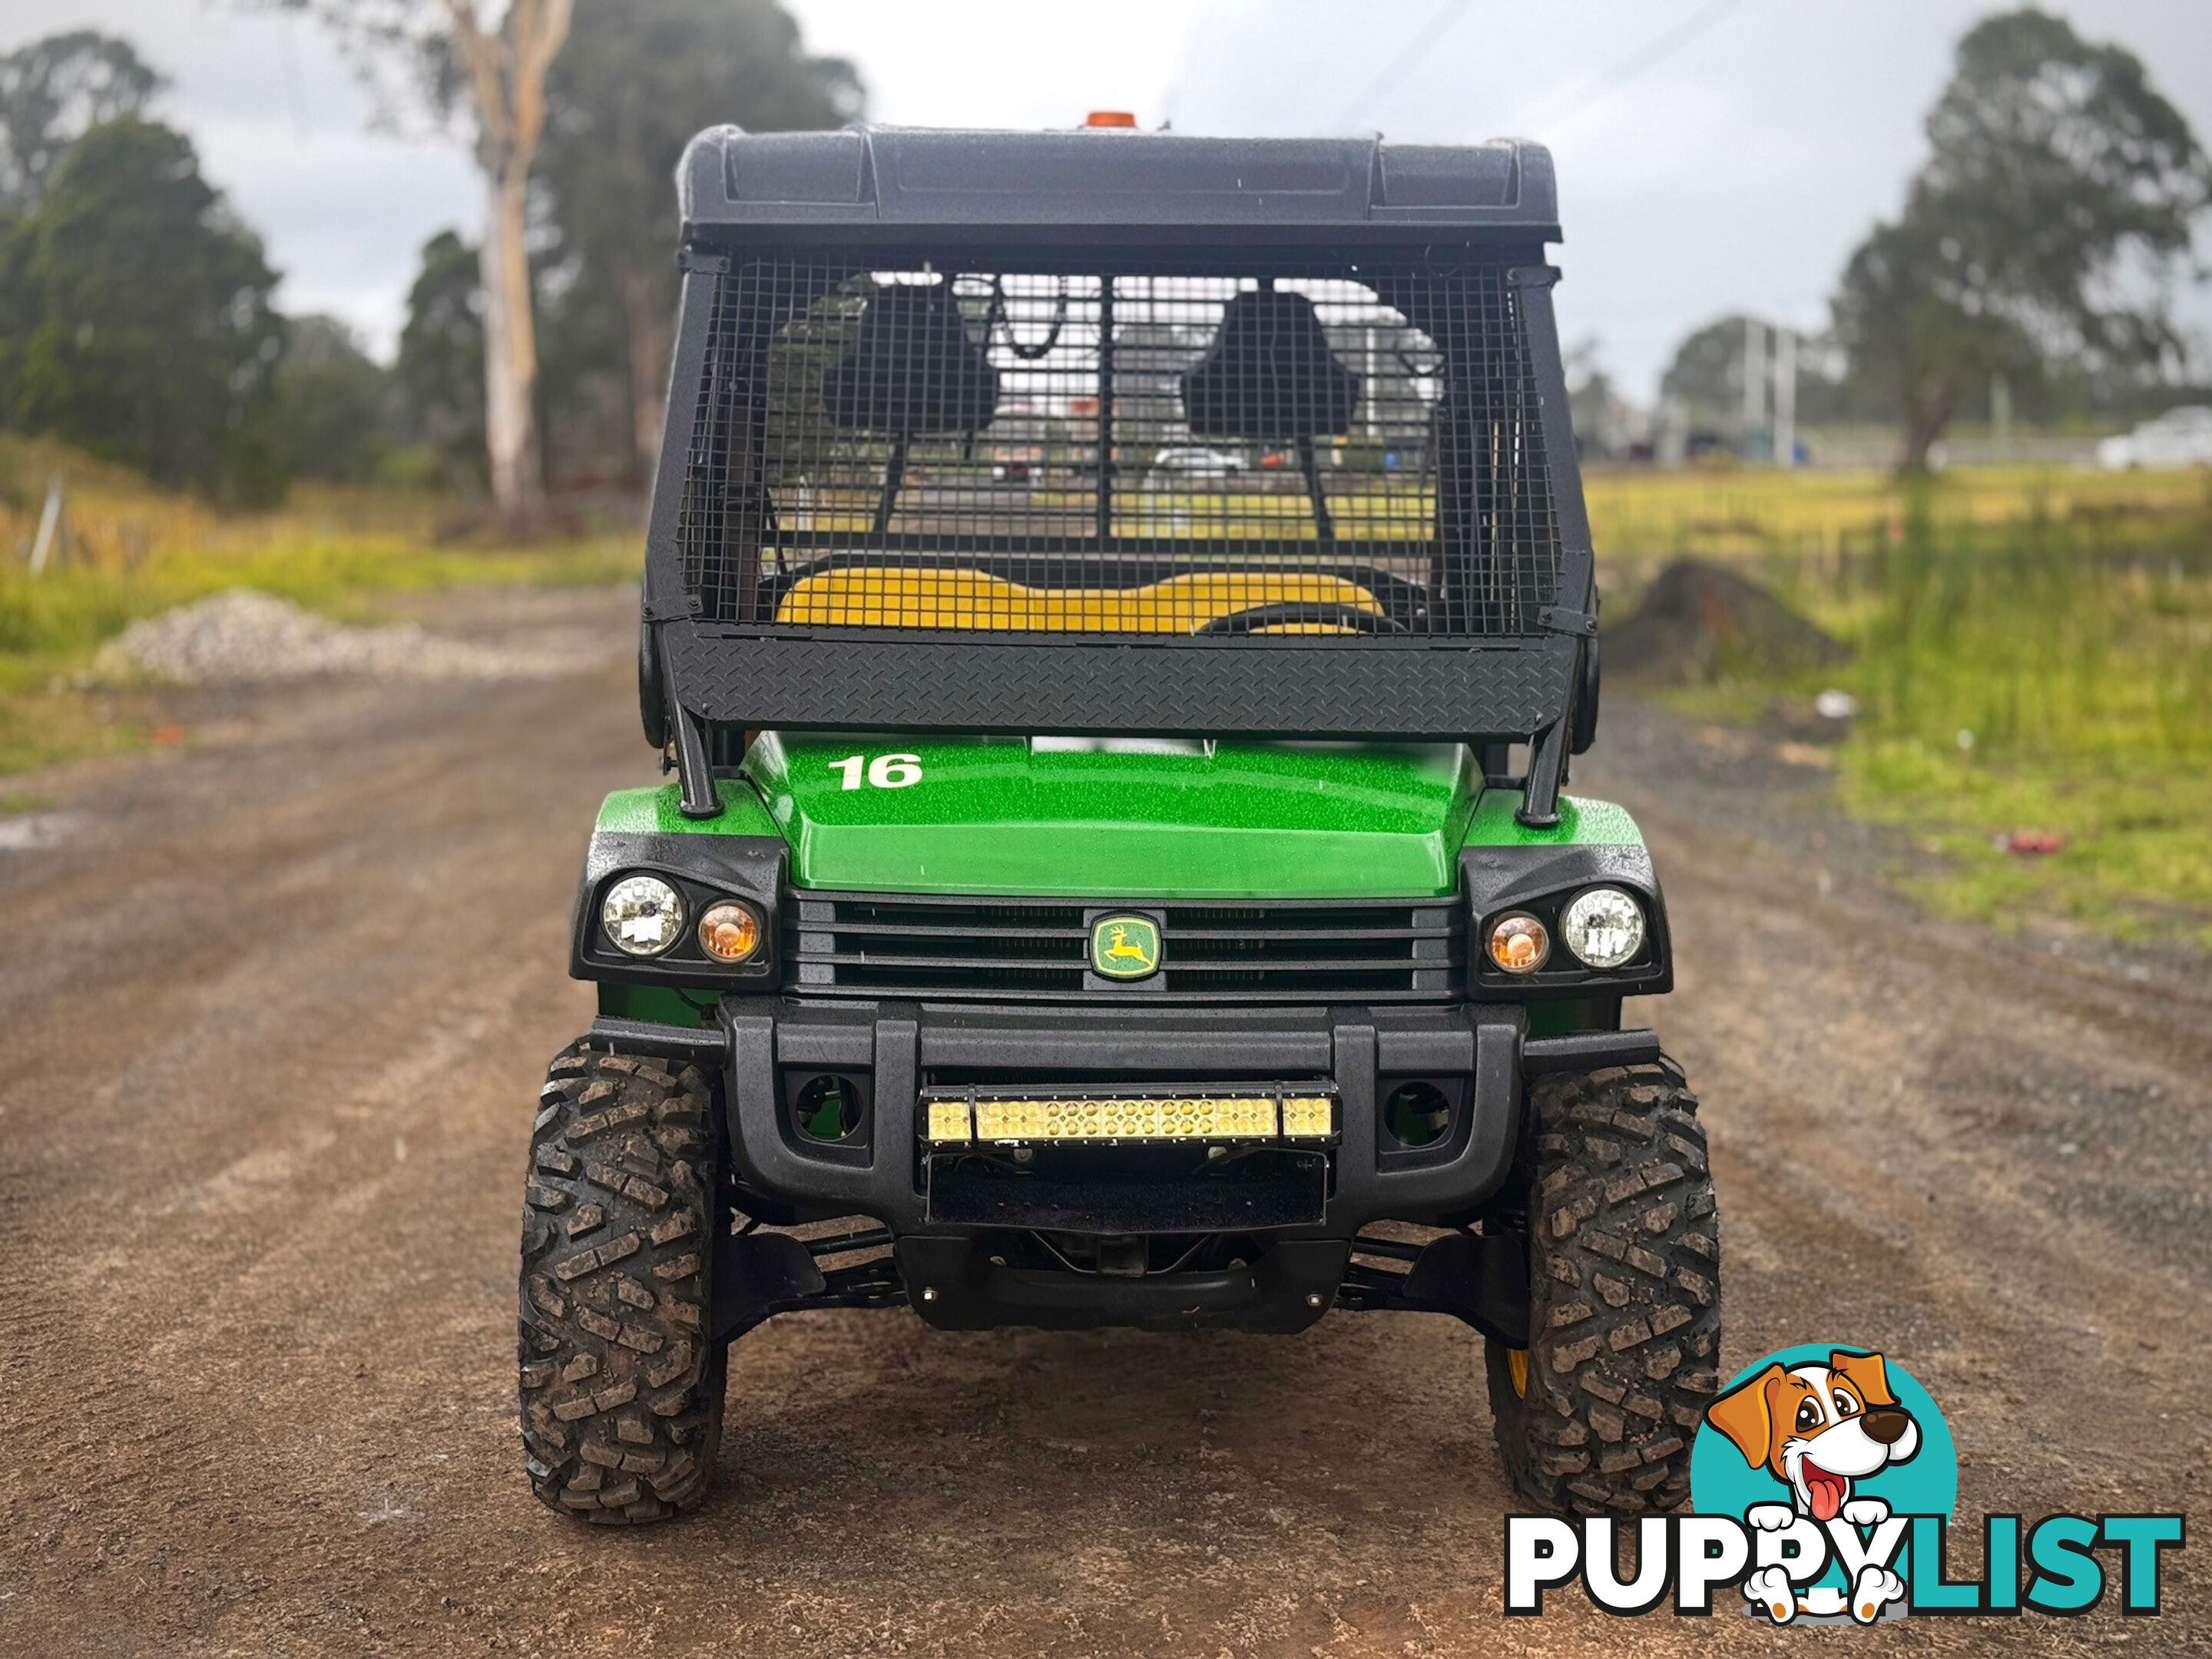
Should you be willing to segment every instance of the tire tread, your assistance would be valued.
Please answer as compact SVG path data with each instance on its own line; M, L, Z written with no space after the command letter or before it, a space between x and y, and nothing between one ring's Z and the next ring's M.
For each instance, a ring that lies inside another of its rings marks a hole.
M1656 1062L1541 1077L1532 1086L1515 1180L1525 1183L1532 1280L1527 1397L1515 1394L1503 1350L1492 1343L1487 1366L1494 1417L1506 1469L1522 1497L1552 1513L1635 1514L1672 1510L1688 1501L1690 1449L1705 1407L1718 1389L1719 1298L1717 1221L1705 1134L1682 1070L1664 1055Z
M704 1340L711 1299L711 1227L716 1179L712 1087L697 1068L592 1051L578 1042L552 1060L535 1121L523 1218L519 1340L521 1425L528 1472L537 1497L562 1513L600 1524L648 1524L696 1505L708 1491L720 1445L725 1376L724 1351Z

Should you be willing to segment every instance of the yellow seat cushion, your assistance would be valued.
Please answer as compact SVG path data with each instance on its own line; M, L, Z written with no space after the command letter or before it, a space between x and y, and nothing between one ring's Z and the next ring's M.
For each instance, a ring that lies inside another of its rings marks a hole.
M1368 588L1328 573L1199 572L1132 588L1037 588L972 568L854 566L816 572L796 582L778 606L776 621L793 624L989 630L1194 633L1213 621L1259 607L1286 604L1333 605L1381 614L1382 607ZM1350 632L1326 623L1279 623L1255 631Z

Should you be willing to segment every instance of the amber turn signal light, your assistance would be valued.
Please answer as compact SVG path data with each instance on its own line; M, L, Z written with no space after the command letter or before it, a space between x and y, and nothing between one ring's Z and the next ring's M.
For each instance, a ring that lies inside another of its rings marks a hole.
M1491 959L1497 967L1512 975L1530 974L1540 969L1547 959L1551 946L1550 936L1543 923L1534 917L1523 914L1503 917L1491 927L1486 946Z
M713 960L729 964L740 963L755 954L763 940L763 926L758 914L749 906L732 901L723 901L710 907L703 913L697 929L701 949Z

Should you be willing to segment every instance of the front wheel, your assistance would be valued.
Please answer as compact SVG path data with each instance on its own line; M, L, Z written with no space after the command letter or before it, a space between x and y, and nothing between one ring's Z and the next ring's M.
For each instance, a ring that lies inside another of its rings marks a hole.
M712 1091L696 1067L589 1051L578 1042L553 1060L533 1131L522 1242L520 1349L521 1421L527 1469L537 1497L554 1508L586 1521L612 1524L651 1523L698 1504L712 1481L721 1432L726 1351L709 1340L716 1164Z
M1522 1498L1549 1513L1629 1514L1674 1509L1688 1499L1690 1449L1705 1407L1717 1392L1719 1319L1717 1220L1704 1133L1681 1070L1665 1057L1652 1064L1540 1077L1530 1090L1503 1224L1526 1233L1531 1274L1530 1346L1524 1352L1487 1342L1486 1361L1496 1433L1508 1476Z

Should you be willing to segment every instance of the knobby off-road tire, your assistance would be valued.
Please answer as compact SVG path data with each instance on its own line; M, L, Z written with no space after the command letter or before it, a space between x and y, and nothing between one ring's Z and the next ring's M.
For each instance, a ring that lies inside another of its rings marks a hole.
M1552 1514L1632 1514L1674 1509L1688 1499L1690 1449L1705 1407L1717 1392L1719 1321L1717 1223L1705 1136L1681 1070L1664 1056L1657 1063L1539 1078L1531 1090L1510 1190L1522 1193L1531 1269L1531 1344L1522 1361L1493 1340L1486 1346L1489 1389L1500 1449L1510 1478L1522 1498Z
M578 1042L552 1061L533 1133L523 1224L520 1340L521 1425L529 1474L538 1497L564 1513L603 1524L658 1522L702 1500L713 1478L721 1431L726 1352L708 1340L716 1182L715 1128L711 1088L696 1067L588 1051Z

